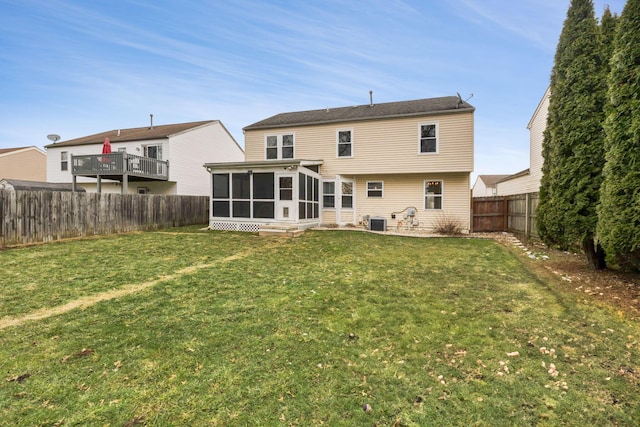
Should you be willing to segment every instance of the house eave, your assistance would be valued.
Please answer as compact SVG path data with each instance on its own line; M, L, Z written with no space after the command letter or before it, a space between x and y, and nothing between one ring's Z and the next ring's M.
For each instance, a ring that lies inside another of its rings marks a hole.
M266 169L275 167L304 166L302 167L311 166L318 166L323 164L322 160L291 159L292 160L271 160L248 162L232 162L210 163L206 163L202 166L210 171L218 169Z
M335 119L284 123L280 124L264 125L250 125L244 128L243 131L261 130L270 129L278 129L303 126L310 126L340 123L354 122L375 121L403 118L426 117L448 114L475 113L475 107L470 108L464 108L430 111L410 113L405 113L393 115L388 115L373 117L349 118L339 118Z

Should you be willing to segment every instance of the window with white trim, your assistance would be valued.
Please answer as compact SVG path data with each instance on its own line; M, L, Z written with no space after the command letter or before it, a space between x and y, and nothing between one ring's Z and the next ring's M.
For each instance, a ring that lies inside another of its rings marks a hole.
M323 208L335 208L335 181L323 181Z
M162 145L144 145L143 148L144 157L151 158L159 160L162 160Z
M353 208L353 188L354 186L353 182L347 181L341 181L341 207L344 208L349 209Z
M425 210L441 210L443 205L443 181L439 180L426 180L424 183L424 189Z
M267 135L265 142L266 147L265 156L266 160L290 159L294 158L294 134L281 134L279 135Z
M438 153L438 127L436 123L425 123L419 125L419 151L421 154L428 153Z
M353 157L353 131L350 129L337 130L337 157Z
M68 152L64 151L63 151L59 154L61 154L61 171L67 171L68 169Z
M381 181L368 181L367 184L367 197L370 198L382 198L383 196L383 182Z

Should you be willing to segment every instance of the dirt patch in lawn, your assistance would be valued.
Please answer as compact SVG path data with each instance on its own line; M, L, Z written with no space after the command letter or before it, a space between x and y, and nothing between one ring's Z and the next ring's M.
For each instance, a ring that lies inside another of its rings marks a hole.
M550 249L544 245L534 242L523 244L510 234L504 233L491 233L480 237L492 238L516 250L526 261L529 266L539 275L553 279L562 290L575 293L609 305L627 316L636 320L640 320L640 274L608 270L600 271L592 270L589 266L584 255Z
M117 289L83 297L59 306L40 309L19 317L10 317L0 318L0 329L20 325L28 321L39 320L62 314L77 309L84 309L100 302L119 298L133 294L138 293L159 283L178 278L185 275L192 274L199 270L212 267L218 264L229 262L244 258L256 252L255 247L246 251L235 254L220 260L215 261L207 264L199 264L187 267L177 271L173 274L143 283L130 284ZM273 247L279 243L277 242L267 245L268 248Z

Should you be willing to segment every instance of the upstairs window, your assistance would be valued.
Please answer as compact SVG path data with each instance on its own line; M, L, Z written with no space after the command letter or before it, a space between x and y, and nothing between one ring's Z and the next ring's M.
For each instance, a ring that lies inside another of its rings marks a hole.
M426 153L437 153L438 149L438 131L437 124L433 123L427 124L421 124L419 127L420 138L419 139L419 151L421 154Z
M337 157L353 157L353 143L352 136L353 134L352 130L337 130Z
M68 152L64 151L62 152L61 153L61 171L67 171L68 169Z
M425 181L425 209L430 210L442 210L443 186L443 181Z
M270 135L266 136L266 150L265 157L267 160L288 159L294 159L294 134L284 134L282 135Z
M162 145L148 145L143 147L144 149L144 157L156 159L158 160L162 160Z
M371 181L367 182L367 197L370 198L382 198L383 196L383 182L381 181Z

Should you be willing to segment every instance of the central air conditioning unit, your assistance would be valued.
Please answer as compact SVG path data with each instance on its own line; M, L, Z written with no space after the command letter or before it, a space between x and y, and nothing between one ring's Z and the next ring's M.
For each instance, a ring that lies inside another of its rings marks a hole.
M374 231L386 231L387 227L387 223L386 218L380 217L371 217L369 220L369 230Z

